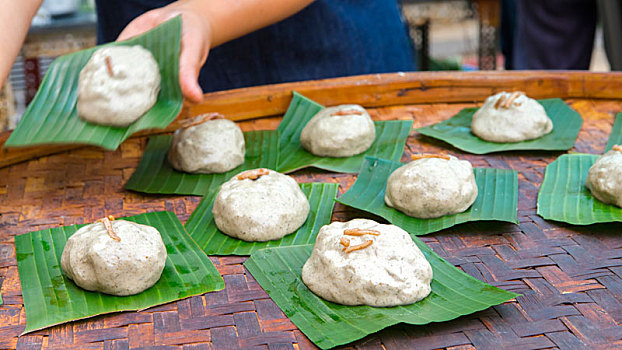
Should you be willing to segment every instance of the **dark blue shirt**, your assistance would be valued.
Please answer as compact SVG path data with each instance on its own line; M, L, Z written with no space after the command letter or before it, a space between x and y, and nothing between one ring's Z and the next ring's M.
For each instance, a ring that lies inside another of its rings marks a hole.
M205 92L276 83L373 73L412 71L416 69L413 51L396 0L317 0L302 11L285 20L212 49L199 77L200 84ZM98 22L98 41L102 43L115 40L124 27L133 19L146 11L167 5L171 1L161 0L97 0Z

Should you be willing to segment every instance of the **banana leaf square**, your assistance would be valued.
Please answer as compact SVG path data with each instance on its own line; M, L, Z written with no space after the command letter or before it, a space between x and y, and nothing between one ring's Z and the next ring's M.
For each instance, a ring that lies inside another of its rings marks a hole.
M587 188L585 183L589 169L600 156L591 154L564 154L546 167L544 178L538 194L537 205L537 214L545 219L558 221L578 225L588 225L597 223L622 222L622 208L602 202L595 198Z
M434 276L431 285L432 292L421 301L409 305L392 307L346 306L327 301L317 296L307 288L301 279L302 268L312 251L313 245L272 248L263 249L253 253L245 263L246 267L261 286L295 325L313 342L323 350L351 342L395 324L402 323L417 325L447 321L482 310L515 298L517 294L494 287L468 275L441 258L416 237L411 236L432 267Z
M474 154L485 154L495 152L523 150L541 150L552 151L567 150L573 147L581 127L583 121L579 113L574 110L559 98L538 100L553 123L553 130L548 134L536 139L511 143L497 143L484 140L474 135L471 131L471 123L473 115L478 108L468 108L464 109L454 116L444 121L428 126L416 129L419 133L445 142L463 151Z
M250 131L244 133L246 147L245 160L243 164L227 172L218 174L193 174L182 172L172 168L167 159L167 155L172 141L173 135L159 135L150 138L144 152L140 163L136 170L125 185L125 189L147 193L191 195L202 195L219 190L221 184L227 181L236 174L245 170L257 168L263 168L276 169L278 157L278 135L276 131Z
M128 296L116 296L84 290L66 277L61 268L60 261L63 250L68 238L84 225L75 225L38 231L16 236L15 240L17 261L27 319L25 333L68 322L119 311L141 310L196 295L224 289L224 280L206 255L188 235L176 216L169 212L154 212L123 218L125 220L155 227L161 234L167 250L167 258L165 267L161 277L155 285L139 294Z
M461 213L428 219L423 219L411 217L385 204L384 199L387 181L392 172L405 164L376 158L366 157L356 181L349 190L336 200L341 203L382 217L391 223L404 229L412 235L423 235L441 230L464 222L486 220L503 221L517 224L518 179L516 171L511 170L488 168L474 168L474 174L478 189L478 196L470 208Z
M325 107L299 94L294 91L292 101L277 130L280 135L280 143L279 162L277 171L287 173L309 167L313 167L333 172L348 173L357 173L365 156L372 156L399 161L403 153L406 141L412 127L412 120L375 121L376 138L368 150L358 155L343 158L323 157L315 156L304 149L300 142L300 136L305 126L314 115Z
M114 150L133 133L147 129L162 129L171 123L181 110L183 101L179 81L179 59L181 31L181 17L178 16L141 35L125 41L111 43L59 57L52 62L33 100L29 105L17 126L5 143L5 147L10 147L46 144L85 144L99 146L105 149ZM155 105L136 121L125 128L93 124L82 120L77 114L78 86L79 74L90 58L95 50L105 46L127 46L130 45L140 45L152 53L160 69L161 83L159 94Z
M212 213L213 204L217 193L212 193L204 197L186 223L185 227L195 241L208 255L249 255L256 250L268 247L303 245L315 242L315 238L321 227L330 223L334 206L334 202L338 189L338 183L304 183L299 186L307 197L310 205L310 213L304 224L296 231L280 239L263 242L249 242L228 236L219 230L215 223Z

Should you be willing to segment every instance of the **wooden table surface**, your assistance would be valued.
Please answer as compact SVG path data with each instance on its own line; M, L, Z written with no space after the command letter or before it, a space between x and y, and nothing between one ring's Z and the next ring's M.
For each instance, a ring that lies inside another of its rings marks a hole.
M289 321L243 266L246 257L210 257L226 281L226 289L137 312L116 313L54 327L21 336L26 321L16 261L13 236L35 230L92 221L105 215L126 216L151 211L170 210L184 222L200 201L200 197L149 195L124 191L123 186L138 164L147 139L146 132L127 141L113 153L92 147L64 146L3 151L0 158L0 239L0 289L4 303L0 308L0 348L107 349L147 348L178 349L310 349L316 347ZM496 349L577 348L600 349L622 348L622 223L576 226L546 221L536 215L536 196L546 166L564 152L511 152L488 155L470 155L412 131L402 161L414 153L446 151L471 161L474 166L513 169L519 172L518 225L493 222L465 223L421 238L442 257L471 275L495 286L522 294L514 300L456 320L424 326L396 325L344 347L362 349ZM622 111L622 74L522 72L516 73L419 73L376 75L261 87L208 94L202 105L187 106L167 131L175 129L181 119L207 111L219 111L239 121L244 130L275 129L294 89L323 104L359 103L369 108L374 120L413 119L416 128L447 119L464 107L473 107L497 90L523 90L535 98L563 97L585 120L572 152L602 153L616 113ZM293 173L298 182L321 181L340 183L340 195L355 181L355 175L306 170ZM371 216L337 203L334 214L335 221ZM28 159L60 151L53 155Z

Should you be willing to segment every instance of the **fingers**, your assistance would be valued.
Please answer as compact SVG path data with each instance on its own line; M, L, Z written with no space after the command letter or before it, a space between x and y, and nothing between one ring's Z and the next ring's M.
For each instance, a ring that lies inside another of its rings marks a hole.
M180 73L179 78L182 94L188 100L194 103L198 103L202 101L203 97L203 93L198 83L198 77L202 62L199 62L196 57L196 48L191 49L187 48L192 45L182 41L182 45L186 48L182 48L180 56Z
M184 30L182 37L182 44L180 58L180 84L182 92L185 98L192 102L197 103L201 102L203 98L203 93L198 83L198 76L201 68L206 59L209 49L209 45L203 36L197 35L197 31Z
M123 41L129 39L133 37L141 34L149 30L154 28L157 24L151 13L147 12L141 16L137 17L126 26L120 34L116 40L117 41Z
M203 93L197 81L198 77L198 74L190 74L180 71L180 82L182 94L187 100L194 103L198 103L202 102L203 98Z
M183 17L181 44L181 49L179 61L179 81L182 93L185 98L191 102L198 103L202 101L203 97L203 93L198 83L198 77L200 69L206 59L209 48L209 39L205 29L205 25L195 14L189 13L182 13ZM138 17L128 24L118 37L116 41L122 41L143 33L155 27L168 19L180 14L180 11L163 8L150 11Z

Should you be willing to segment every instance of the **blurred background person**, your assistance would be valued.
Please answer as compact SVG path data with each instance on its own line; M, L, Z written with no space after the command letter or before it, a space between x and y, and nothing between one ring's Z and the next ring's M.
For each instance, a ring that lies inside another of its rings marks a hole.
M596 4L595 0L552 0L540 1L518 0L517 3L515 39L512 60L514 69L566 69L585 70L589 69L594 39L597 16Z
M512 52L505 55L511 69L549 69L588 70L591 62L597 25L598 21L602 22L604 44L611 70L620 70L622 66L622 5L621 1L611 0L552 0L540 1L518 0L502 0L510 14L503 12L506 21L502 25L502 32L506 24L505 36L513 36ZM510 23L513 16L510 9L515 5L515 19L514 24Z

